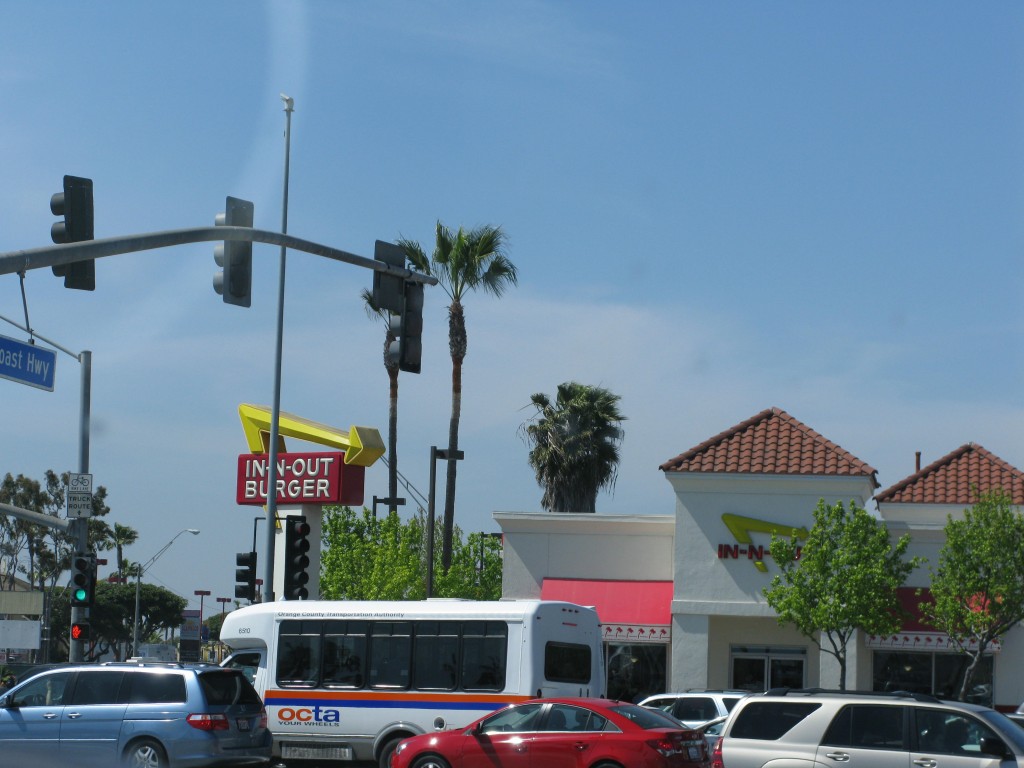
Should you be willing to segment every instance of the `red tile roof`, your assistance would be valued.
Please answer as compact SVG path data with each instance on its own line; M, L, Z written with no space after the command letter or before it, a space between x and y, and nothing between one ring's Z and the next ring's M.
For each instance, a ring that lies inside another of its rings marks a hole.
M1013 504L1024 504L1024 473L1009 464L977 444L968 443L875 496L877 502L947 504L970 506L978 501L978 494L1000 488L1010 496Z
M878 487L875 469L778 408L770 408L662 464L659 469L668 472L705 472L861 476L870 477L874 487Z

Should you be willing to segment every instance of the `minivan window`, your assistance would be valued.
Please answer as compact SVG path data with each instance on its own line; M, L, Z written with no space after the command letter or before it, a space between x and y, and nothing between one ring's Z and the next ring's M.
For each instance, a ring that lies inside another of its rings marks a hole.
M241 673L232 671L211 671L203 673L198 676L206 700L210 705L219 706L227 706L237 704L263 704L256 692Z
M124 677L124 670L91 670L80 671L69 704L74 705L93 705L125 703L126 695L119 699L119 693Z
M810 714L819 708L822 704L813 702L770 701L766 702L752 702L740 711L728 735L734 738L769 740L776 740L780 738Z
M46 674L29 681L16 694L11 703L11 707L62 705L64 693L73 674L72 672L57 672L59 673Z
M184 703L186 699L186 687L184 678L181 674L171 673L140 672L129 675L130 684L129 703Z

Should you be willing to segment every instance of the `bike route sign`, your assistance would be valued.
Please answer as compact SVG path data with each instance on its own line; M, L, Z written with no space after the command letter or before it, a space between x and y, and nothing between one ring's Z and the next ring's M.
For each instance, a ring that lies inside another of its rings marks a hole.
M0 377L49 391L54 391L56 352L0 335Z

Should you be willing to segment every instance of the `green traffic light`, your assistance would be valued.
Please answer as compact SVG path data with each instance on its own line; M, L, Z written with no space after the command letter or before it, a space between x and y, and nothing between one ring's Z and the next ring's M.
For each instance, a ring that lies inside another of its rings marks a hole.
M79 588L74 591L74 600L78 602L86 601L88 594L86 589L82 588Z

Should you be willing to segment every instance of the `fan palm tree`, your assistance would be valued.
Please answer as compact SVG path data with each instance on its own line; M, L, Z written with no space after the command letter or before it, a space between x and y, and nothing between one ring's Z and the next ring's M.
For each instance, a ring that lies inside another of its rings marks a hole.
M116 552L117 575L119 579L124 578L124 562L123 551L124 547L129 546L137 542L139 535L138 531L129 526L115 523L111 541Z
M623 436L620 424L626 419L618 409L619 396L604 388L567 382L559 385L554 404L546 394L538 393L531 396L531 403L536 409L535 418L522 426L526 439L532 448L529 454L529 462L543 491L541 506L549 512L596 512L596 496L601 489L614 490L620 458L619 449Z
M392 361L389 351L390 346L396 339L390 324L390 312L381 308L375 303L372 290L363 289L361 296L368 317L383 320L386 330L383 354L383 360L389 379L388 465L388 498L392 500L397 498L398 485L397 444L398 389L399 364L397 360Z
M468 341L463 301L469 292L479 289L500 297L506 288L517 283L517 269L505 254L505 235L499 226L484 225L468 231L461 227L454 233L439 221L436 226L434 251L429 258L421 246L413 241L400 239L399 244L405 251L408 260L414 269L437 278L439 284L448 295L449 349L452 362L452 394L448 449L453 454L457 451L462 392L462 367L467 351ZM457 461L450 457L447 464L445 508L443 518L442 567L446 572L451 565Z

